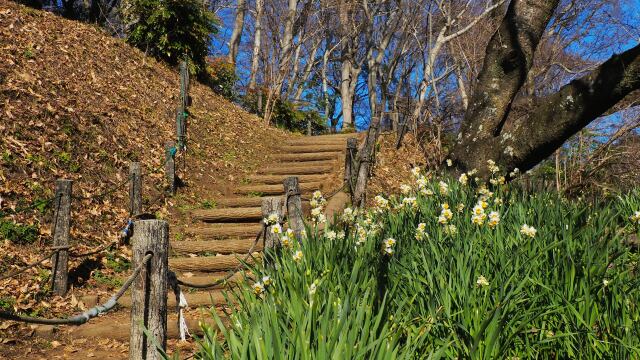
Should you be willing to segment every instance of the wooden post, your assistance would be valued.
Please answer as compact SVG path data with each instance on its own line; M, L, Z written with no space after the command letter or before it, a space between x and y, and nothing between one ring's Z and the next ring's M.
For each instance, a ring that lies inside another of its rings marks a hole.
M131 162L129 174L130 178L129 189L130 204L129 208L130 212L130 217L134 217L142 213L142 185L141 170L140 163L136 162Z
M71 206L72 180L61 179L56 181L55 210L53 226L53 247L61 250L52 256L52 288L54 294L62 296L67 293L68 281L68 250L70 234Z
M178 141L178 147L181 149L186 146L186 122L185 109L182 107L178 107L176 114L176 133Z
M132 265L135 269L147 254L153 255L141 272L135 280L131 289L131 322L129 355L130 360L159 360L163 358L156 349L156 344L166 351L167 333L167 290L168 250L169 243L168 238L168 222L160 220L140 220L134 222L132 239L133 249L133 258ZM149 339L144 332L145 328L154 339Z
M176 183L175 160L175 156L176 150L174 141L168 141L165 146L166 159L165 164L165 174L169 183L169 191L171 195L174 195L176 191Z
M347 141L345 160L344 183L346 183L349 191L349 193L353 193L353 189L352 189L354 173L355 169L353 167L353 163L357 157L357 138L349 138Z
M263 218L267 218L273 214L277 214L280 221L282 221L283 217L282 208L282 203L280 197L268 197L263 200L262 205L262 212ZM276 249L280 247L280 235L271 232L271 226L266 229L265 237L264 242L265 240L264 248Z
M299 182L297 177L287 177L283 182L285 197L288 201L284 204L287 208L288 225L290 229L292 229L298 241L302 241L302 234L304 231L304 224L302 206L300 191Z

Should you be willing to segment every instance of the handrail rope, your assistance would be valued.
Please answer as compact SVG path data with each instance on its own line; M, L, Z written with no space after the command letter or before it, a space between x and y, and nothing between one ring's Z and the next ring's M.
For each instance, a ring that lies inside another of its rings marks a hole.
M92 200L101 199L115 192L120 189L125 185L130 182L131 178L129 175L126 179L117 185L110 189L108 189L97 195L87 196L80 196L74 195L73 194L72 199L81 200Z
M75 254L77 253L70 252L69 255L72 258L81 258L86 257L97 254L119 243L118 241L113 241L113 242L103 245L96 249L85 253Z
M36 317L32 317L4 311L0 309L0 317L6 320L10 320L28 323L58 325L81 325L93 318L114 308L117 303L117 301L129 288L140 273L142 269L148 262L154 254L147 254L142 260L142 261L119 290L107 301L104 304L98 305L80 314L67 318L55 318L51 319Z
M258 232L254 241L246 256L237 267L229 271L229 273L222 278L215 281L211 283L205 284L195 284L184 281L180 279L176 279L178 284L192 288L201 289L209 288L217 286L225 282L235 275L240 269L244 267L244 263L251 257L253 252L261 237L266 237L266 230L267 226L263 221L261 230Z
M59 248L61 249L56 249L51 252L47 255L39 260L35 262L30 264L23 268L12 273L4 275L0 277L0 281L6 280L7 279L12 278L36 266L49 259L55 254L64 249Z

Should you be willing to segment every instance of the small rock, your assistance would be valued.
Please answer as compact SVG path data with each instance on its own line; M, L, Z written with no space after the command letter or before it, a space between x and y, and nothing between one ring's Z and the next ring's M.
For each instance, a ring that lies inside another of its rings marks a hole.
M56 327L53 325L40 325L35 328L35 334L37 337L48 338L54 336L54 335L56 331Z
M82 303L84 304L86 308L91 308L97 305L99 299L97 295L86 295L81 298Z

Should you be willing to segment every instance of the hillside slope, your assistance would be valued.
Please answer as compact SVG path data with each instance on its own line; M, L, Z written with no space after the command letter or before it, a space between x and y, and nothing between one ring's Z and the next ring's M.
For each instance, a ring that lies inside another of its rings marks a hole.
M16 227L25 229L27 236L6 232L0 250L0 274L38 259L51 244L51 208L13 212L52 197L56 178L74 179L73 195L88 198L112 189L127 179L129 161L140 161L143 167L143 199L145 210L162 217L171 215L173 225L182 209L197 206L227 192L226 181L239 179L256 168L279 142L292 136L282 131L265 127L259 119L216 95L205 86L192 82L193 105L190 109L187 154L179 160L178 168L186 186L173 198L162 198L163 176L162 166L165 156L164 143L175 138L175 113L179 92L179 76L175 71L125 44L123 40L111 38L96 27L66 20L49 13L33 10L5 0L0 0L0 149L0 208L7 216L1 219L4 229ZM102 198L74 200L72 206L72 245L80 251L113 241L128 219L128 188L124 186ZM48 274L41 275L34 269L17 279L0 282L0 305L37 314L48 305L44 300L59 304L47 311L47 315L68 314L75 306L44 296ZM98 284L79 275L76 286L100 288Z

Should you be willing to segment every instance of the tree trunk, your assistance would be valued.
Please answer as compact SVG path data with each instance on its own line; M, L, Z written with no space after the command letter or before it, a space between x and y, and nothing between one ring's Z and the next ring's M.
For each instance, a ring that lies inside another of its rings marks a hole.
M229 48L228 61L235 66L242 34L244 25L244 20L246 9L246 0L237 0L237 9L232 33L229 44Z
M250 74L249 89L251 90L255 89L256 85L256 80L259 62L259 56L261 44L261 39L262 25L261 25L263 9L263 0L256 0L256 9L255 26L255 30L253 48Z
M343 121L342 125L342 129L353 128L354 124L352 116L355 86L361 69L353 67L351 59L346 58L342 61L341 72L341 80L340 89L342 112Z
M557 92L538 100L526 116L508 118L513 99L523 85L531 66L536 47L558 3L558 0L535 2L515 1L511 2L502 23L488 44L483 67L479 75L475 91L467 109L456 144L450 157L454 161L457 172L479 169L481 176L488 177L487 160L495 160L507 174L516 168L522 171L528 170L549 156L569 138L612 107L630 93L640 87L640 44L619 55L615 55L588 74L564 86Z

